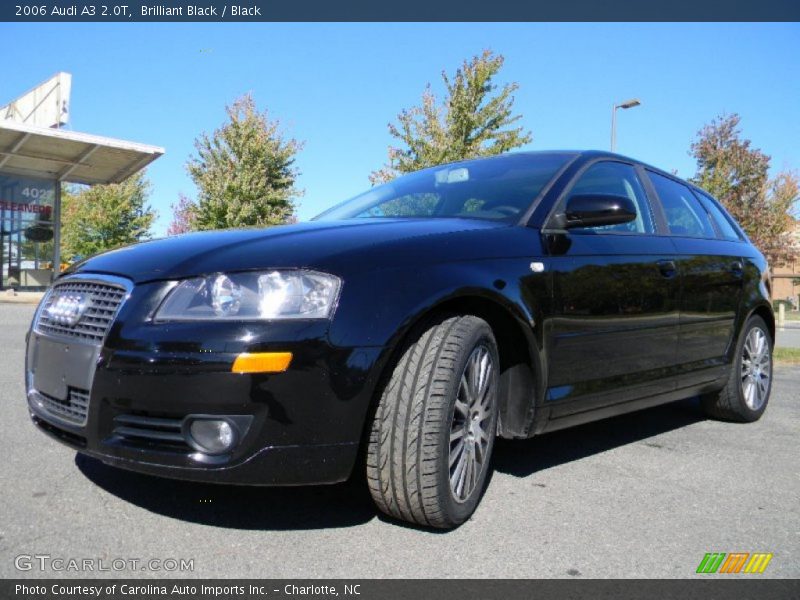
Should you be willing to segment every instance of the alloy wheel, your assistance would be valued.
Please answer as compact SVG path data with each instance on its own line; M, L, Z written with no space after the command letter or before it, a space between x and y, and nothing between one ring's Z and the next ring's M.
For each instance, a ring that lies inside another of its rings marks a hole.
M479 345L471 353L460 379L450 431L449 472L451 493L457 502L465 502L476 488L487 465L489 449L492 439L489 429L493 421L492 416L495 409L495 385L496 369L492 355L485 346Z
M743 349L741 364L741 387L744 400L748 408L754 411L760 409L766 400L770 389L771 367L770 346L767 336L763 330L755 326L748 334Z

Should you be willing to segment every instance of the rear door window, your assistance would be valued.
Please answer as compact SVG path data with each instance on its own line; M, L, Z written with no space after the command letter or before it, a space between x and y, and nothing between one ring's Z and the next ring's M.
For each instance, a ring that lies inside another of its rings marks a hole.
M694 189L696 195L711 216L724 239L738 242L741 238L729 219L722 211L714 200L707 195Z
M709 215L687 186L667 177L648 171L649 176L654 186L663 208L669 229L671 234L677 236L705 238L713 239L717 237Z

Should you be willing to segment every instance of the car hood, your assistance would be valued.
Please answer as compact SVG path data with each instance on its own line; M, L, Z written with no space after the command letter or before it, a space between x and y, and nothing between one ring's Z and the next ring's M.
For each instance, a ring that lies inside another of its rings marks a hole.
M475 219L356 219L341 221L321 221L259 229L199 232L145 242L107 252L90 258L71 267L66 273L104 273L123 276L137 282L176 279L218 272L297 267L341 272L346 267L385 266L402 262L466 259L478 252L483 256L496 253L502 245L500 233L514 229L507 224ZM477 243L487 235L499 238L493 243Z

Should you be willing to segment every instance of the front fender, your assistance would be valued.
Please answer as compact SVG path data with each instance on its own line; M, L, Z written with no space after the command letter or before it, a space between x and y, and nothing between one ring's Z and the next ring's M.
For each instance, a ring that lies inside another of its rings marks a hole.
M542 340L543 317L550 304L550 275L531 273L528 260L515 258L479 262L433 265L413 270L400 269L380 272L380 285L374 276L344 283L348 295L343 297L330 330L331 344L338 345L382 346L383 350L375 365L373 381L377 384L398 358L407 340L411 339L431 315L452 312L476 314L487 320L493 328L501 348L501 360L504 364L500 384L501 435L505 437L529 437L541 429L548 415L541 408L546 387L546 373Z
M523 257L478 262L438 264L405 268L380 269L350 278L345 281L337 310L329 331L331 344L339 346L390 346L424 316L437 308L458 298L484 298L502 307L519 322L527 326L535 339L542 314L542 300L549 300L548 286L544 275L538 275L541 279L540 294L530 294L529 289L537 289L536 285L519 276L520 270L526 268L529 261Z

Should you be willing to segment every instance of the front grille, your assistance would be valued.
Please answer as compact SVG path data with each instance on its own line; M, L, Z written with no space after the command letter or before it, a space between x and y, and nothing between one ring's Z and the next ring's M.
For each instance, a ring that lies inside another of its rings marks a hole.
M187 450L189 447L182 433L182 419L144 416L131 414L123 414L115 417L113 434L123 439L127 442L142 445L157 446L161 449Z
M35 328L39 333L83 340L98 344L102 343L127 292L125 288L119 285L78 279L73 279L56 284L49 292L38 314L38 319ZM90 301L84 313L74 326L66 325L58 322L49 315L47 310L57 298L60 293L78 293L88 295Z
M34 390L30 392L31 398L39 408L56 418L71 424L80 426L84 426L86 422L88 413L89 393L85 391L77 390L73 389L69 391L67 400L61 400Z

